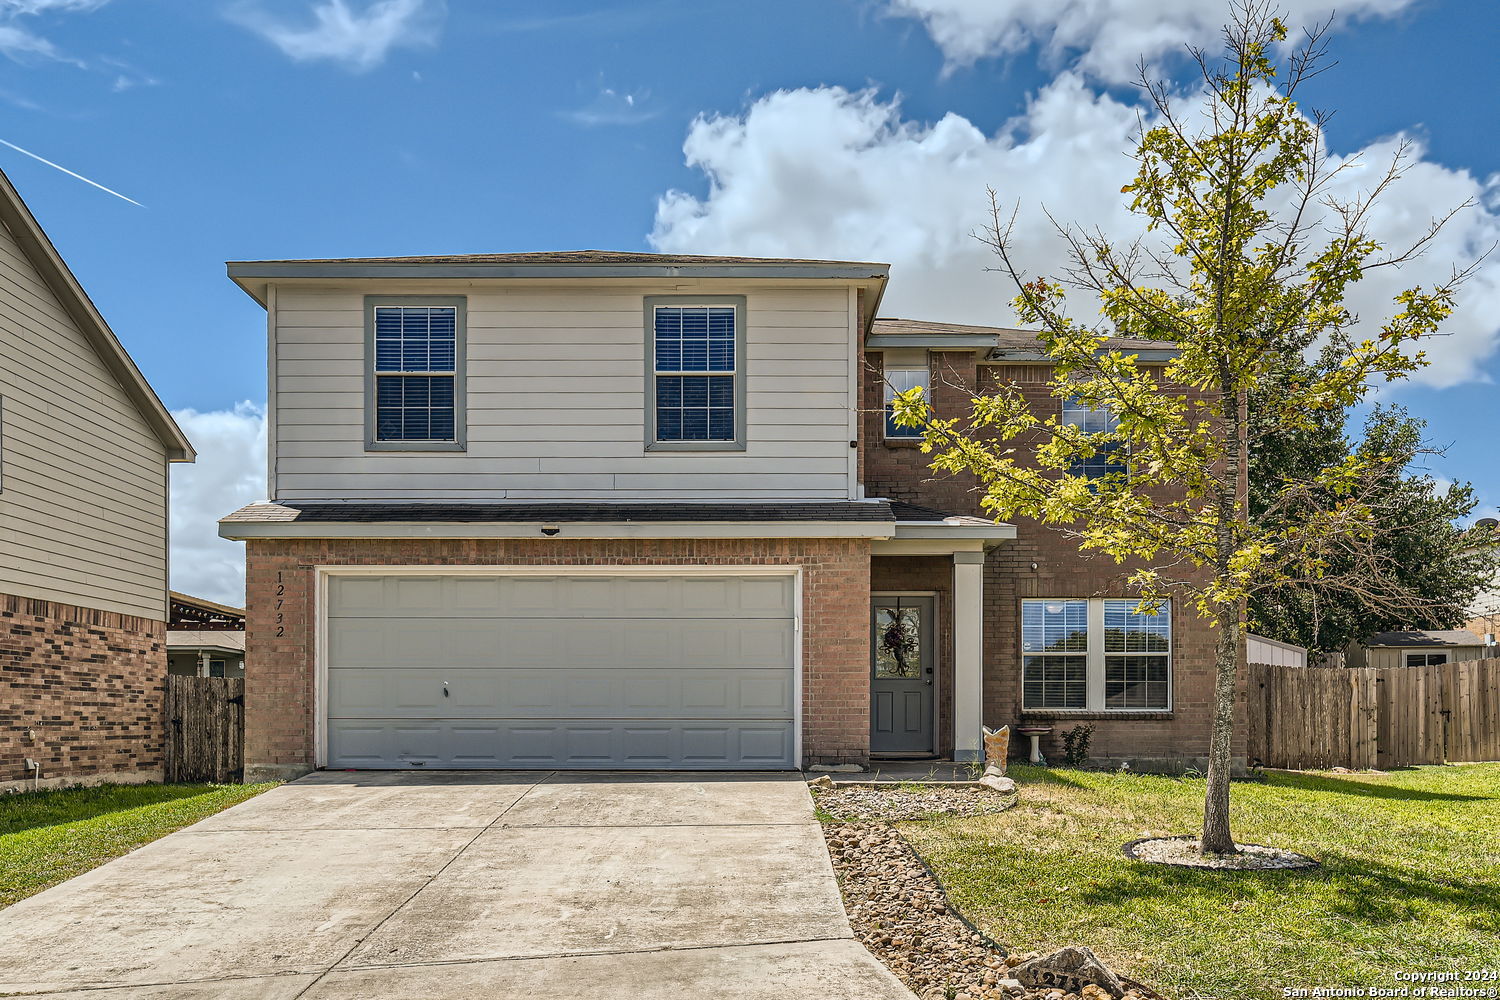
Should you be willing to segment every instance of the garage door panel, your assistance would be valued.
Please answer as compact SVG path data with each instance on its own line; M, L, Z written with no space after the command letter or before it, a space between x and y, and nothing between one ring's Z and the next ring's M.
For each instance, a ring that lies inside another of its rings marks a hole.
M576 618L689 617L787 617L794 605L794 582L792 576L726 576L661 577L547 576L333 576L329 582L330 617L378 617L396 613L407 617L472 617L533 618L538 616Z
M628 720L600 720L589 724L579 722L471 724L444 721L416 724L399 720L331 721L329 767L529 768L592 769L604 767L719 769L730 767L785 767L793 749L791 723L739 723L688 725L644 724Z
M337 668L328 671L328 699L331 717L354 719L363 717L542 718L723 718L764 719L791 718L794 706L793 681L789 671L765 668L722 669L707 675L681 671L604 667L546 671L470 668L445 671L398 667L377 669Z
M795 582L791 576L739 576L730 572L700 576L412 575L330 577L326 637L329 767L776 768L793 764L795 704Z
M328 662L331 667L372 667L405 666L445 669L450 667L555 668L594 663L666 669L775 666L783 669L793 660L794 624L791 620L692 619L683 621L657 620L599 620L433 619L392 616L385 618L332 618L328 623Z

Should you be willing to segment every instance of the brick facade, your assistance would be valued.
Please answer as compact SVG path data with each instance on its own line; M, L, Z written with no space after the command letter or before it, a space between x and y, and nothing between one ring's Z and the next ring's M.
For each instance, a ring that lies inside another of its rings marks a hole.
M1095 725L1092 754L1101 760L1130 761L1133 768L1172 769L1205 766L1212 708L1215 629L1182 601L1173 604L1173 710L1128 716L1074 712L1024 712L1021 703L1020 609L1022 599L1130 596L1124 581L1132 567L1078 552L1076 543L1056 529L1032 522L1016 521L1017 537L990 551L985 567L984 722L991 727L1029 723L1053 725L1054 733L1043 741L1044 752L1053 759L1061 755L1060 732L1083 720ZM884 440L882 355L870 351L865 368L862 429L866 494L902 500L950 513L986 516L979 506L980 493L974 477L935 474L915 442ZM993 392L1002 384L1019 387L1035 413L1060 405L1047 388L1051 369L1041 365L980 365L973 351L931 351L930 399L938 414L949 417L966 414L975 391ZM949 560L876 557L873 575L876 590L933 590L952 584ZM939 747L951 753L951 705L940 706ZM1240 725L1234 755L1244 761L1244 725ZM1023 751L1027 742L1013 739L1012 749Z
M35 774L24 766L28 758L41 763L41 785L98 780L161 780L163 746L163 692L166 669L164 622L10 595L0 595L0 750L0 787L29 783Z
M248 777L301 773L313 765L315 730L314 672L316 567L361 565L546 566L737 565L796 565L803 569L802 648L803 757L805 763L864 763L869 757L869 596L871 591L869 541L861 539L720 539L640 540L529 539L395 540L284 539L247 541L247 659L254 664L254 683L247 684L245 750Z

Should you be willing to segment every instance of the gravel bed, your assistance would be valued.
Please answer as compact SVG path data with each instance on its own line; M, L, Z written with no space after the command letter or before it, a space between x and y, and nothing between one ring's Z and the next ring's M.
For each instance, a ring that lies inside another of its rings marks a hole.
M921 1000L1079 1000L1079 996L1054 989L1029 990L1011 978L1011 969L1036 955L1007 955L1003 948L977 932L953 911L939 881L893 828L883 823L836 823L823 827L854 935ZM1108 997L1091 985L1084 990L1085 998ZM1125 1000L1145 1000L1144 993L1128 992Z
M1320 862L1296 852L1258 845L1238 844L1239 853L1234 855L1202 855L1197 850L1198 837L1151 838L1127 843L1122 849L1126 856L1136 860L1185 867L1238 871L1291 870L1319 867Z
M919 819L935 815L970 817L1002 812L1015 805L1016 797L995 792L989 789L965 785L913 787L895 785L890 787L838 786L831 788L811 788L817 806L837 820L876 820L895 821Z

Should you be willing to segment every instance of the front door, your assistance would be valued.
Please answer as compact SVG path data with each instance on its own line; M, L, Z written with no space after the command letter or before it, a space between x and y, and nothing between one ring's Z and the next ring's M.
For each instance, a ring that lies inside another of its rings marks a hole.
M934 751L933 720L935 665L933 655L934 597L886 597L876 596L873 601L872 710L871 751L878 753L930 753Z

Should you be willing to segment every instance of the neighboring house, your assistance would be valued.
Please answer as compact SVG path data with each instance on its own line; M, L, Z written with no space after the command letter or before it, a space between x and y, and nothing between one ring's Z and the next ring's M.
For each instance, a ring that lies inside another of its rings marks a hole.
M245 675L245 615L243 609L220 604L173 591L170 595L170 616L167 635L168 673L179 675L238 678Z
M1004 381L1024 385L1038 405L1060 405L1044 391L1048 369L1034 336L1020 331L876 320L889 269L880 263L585 252L230 263L229 275L270 313L269 500L225 516L219 533L247 542L248 677L245 748L248 778L295 774L313 767L766 768L868 763L873 755L979 757L982 724L1095 722L1094 755L1147 767L1202 764L1209 730L1214 634L1185 604L1158 618L1134 616L1122 566L1080 556L1074 541L1034 525L998 524L980 515L972 481L933 478L911 435L884 417L885 384L929 386L941 413L967 410L970 392ZM1151 364L1171 358L1170 344L1121 341ZM1067 416L1093 425L1108 415L1076 410Z
M162 689L166 672L168 463L193 461L193 450L4 175L0 173L0 742L0 786L87 780L160 780L162 760Z
M1352 668L1365 667L1411 667L1470 661L1500 655L1500 648L1468 630L1416 630L1383 632L1372 635L1362 643L1350 643L1345 652L1345 665Z

